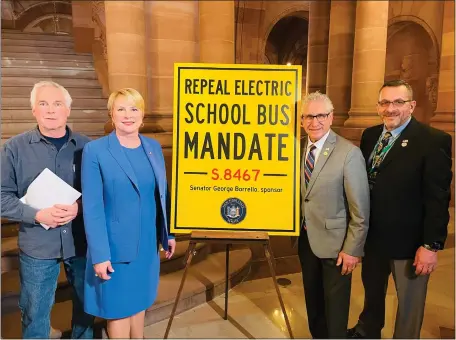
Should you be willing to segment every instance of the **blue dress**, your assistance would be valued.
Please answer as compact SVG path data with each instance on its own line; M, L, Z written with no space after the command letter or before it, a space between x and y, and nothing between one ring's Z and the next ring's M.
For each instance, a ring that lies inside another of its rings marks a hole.
M112 264L114 272L110 274L111 279L107 280L96 278L94 285L85 285L85 298L97 302L88 307L86 303L86 313L106 319L116 319L128 317L147 309L152 305L156 298L159 280L160 262L157 246L156 224L155 177L153 169L142 146L133 149L122 147L137 177L141 200L141 219L139 249L137 258L133 261L128 263L116 263ZM86 277L95 276L93 266L87 266Z

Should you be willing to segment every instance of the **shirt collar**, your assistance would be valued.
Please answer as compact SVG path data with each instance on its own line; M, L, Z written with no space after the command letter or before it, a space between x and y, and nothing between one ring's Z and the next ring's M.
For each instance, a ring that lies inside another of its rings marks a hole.
M390 131L390 132L392 135L393 139L400 135L401 133L407 126L410 122L412 117L410 116L406 122L402 125L393 130ZM383 126L383 131L381 136L382 138L387 131L387 130L385 126Z
M325 142L328 137L331 130L327 130L329 131L321 138L316 142L315 143L311 142L310 138L308 136L308 140L307 147L308 149L311 145L315 145L317 149L322 149Z
M36 126L35 129L33 129L31 134L30 143L38 143L42 140L46 141L46 140L45 136L41 133L38 126ZM71 129L67 126L66 127L66 128L69 134L68 141L74 142L73 143L76 147L77 145L77 141Z

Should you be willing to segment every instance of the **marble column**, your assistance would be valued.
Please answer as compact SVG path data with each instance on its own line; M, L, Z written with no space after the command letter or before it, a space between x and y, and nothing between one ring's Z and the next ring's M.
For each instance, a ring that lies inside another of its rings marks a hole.
M324 93L326 92L327 64L328 60L328 44L329 36L330 16L331 2L328 0L319 0L317 1L310 1L308 37L307 71L306 78L306 92L309 93L317 91Z
M452 151L453 173L455 166L454 158L455 154L454 142L455 134L455 81L454 77L455 67L455 5L454 1L445 1L444 6L444 13L441 52L438 88L437 107L434 115L431 120L430 125L434 127L448 132L453 137L453 149ZM454 175L451 187L451 206L455 206ZM452 230L448 231L454 233L454 225Z
M111 92L125 87L134 88L140 92L145 101L147 110L148 97L147 86L147 76L145 22L145 5L144 1L105 1L106 36L107 44L109 87Z
M107 51L106 32L105 5L103 1L90 1L92 9L91 18L94 29L94 38L92 46L92 51L94 67L99 82L102 87L103 95L108 98L110 94L109 85L108 60Z
M348 112L350 109L352 77L353 54L355 30L356 10L356 1L331 1L331 7L330 18L329 41L327 70L326 89L326 93L332 101L334 106L334 117L333 126L338 127L343 126L345 121L348 117Z
M71 1L72 11L72 20L73 26L72 33L74 40L74 48L75 52L80 53L92 53L92 45L94 38L94 30L92 20L92 1Z
M434 115L431 120L431 126L435 127L450 133L451 133L454 138L455 125L455 78L454 80L455 65L455 5L454 1L445 1L444 8L443 26L439 77L438 84L437 107Z
M376 104L378 101L378 92L384 81L386 56L387 37L388 15L389 1L357 1L356 15L355 34L352 79L351 108L349 112L349 119L344 123L345 127L363 128L382 123L377 113Z
M227 1L199 1L199 28L200 62L207 63L234 63L235 45L234 46L235 28L235 18L234 14L235 6L233 0Z
M158 140L162 146L168 173L168 178L171 182L172 157L173 105L174 81L174 63L198 61L197 29L198 19L198 1L160 1L146 1L145 10L146 15L147 57L147 77L149 98L148 109L145 120L145 125L141 132Z

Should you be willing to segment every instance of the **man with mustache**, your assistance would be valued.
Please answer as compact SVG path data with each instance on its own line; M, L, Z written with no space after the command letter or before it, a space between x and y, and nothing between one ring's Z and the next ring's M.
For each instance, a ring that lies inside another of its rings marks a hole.
M370 225L365 247L365 256L362 263L362 279L365 290L364 308L355 327L347 331L347 338L380 338L385 319L385 300L389 276L392 272L396 288L398 301L394 333L393 338L419 338L423 319L428 280L430 273L435 270L437 263L437 251L442 249L446 239L449 219L450 185L452 177L451 144L451 135L421 123L411 116L416 106L411 86L403 80L388 81L381 87L377 107L378 113L384 124L366 129L362 135L360 147L366 161L371 197Z

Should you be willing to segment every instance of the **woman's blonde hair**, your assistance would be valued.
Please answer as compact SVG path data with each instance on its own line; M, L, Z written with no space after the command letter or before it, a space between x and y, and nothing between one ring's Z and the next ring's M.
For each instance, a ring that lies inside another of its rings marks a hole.
M115 100L120 96L124 96L126 97L133 102L136 107L142 112L144 117L144 106L145 108L144 100L140 93L136 90L132 88L124 88L111 93L111 94L108 100L107 109L108 107L109 114L112 118L112 112Z

